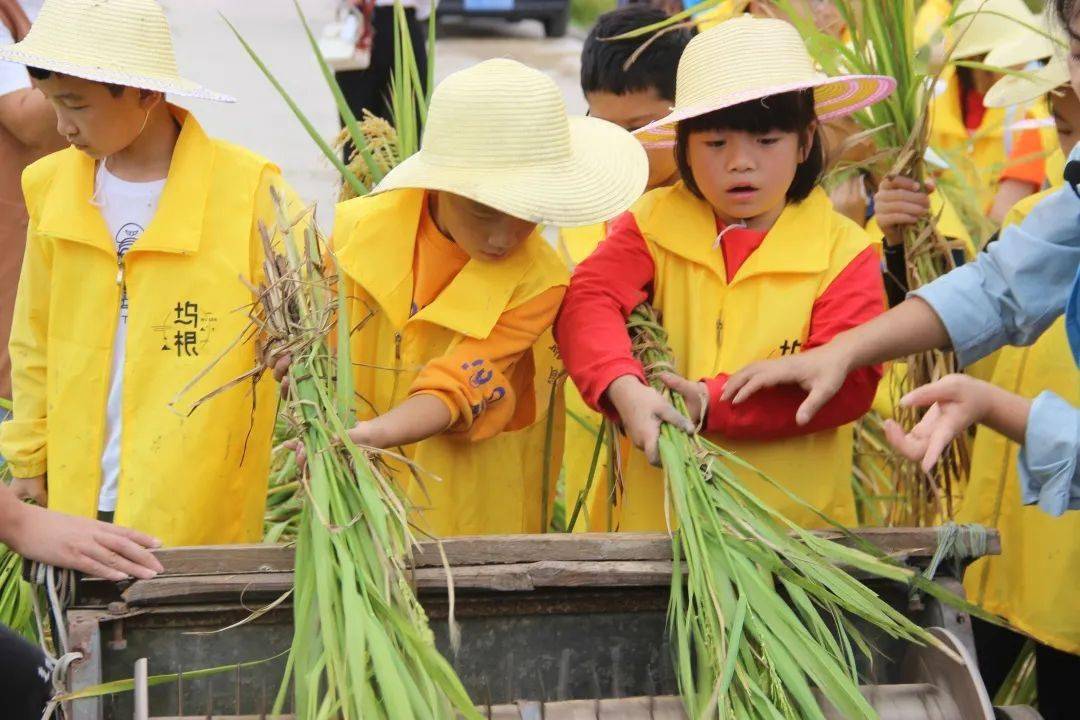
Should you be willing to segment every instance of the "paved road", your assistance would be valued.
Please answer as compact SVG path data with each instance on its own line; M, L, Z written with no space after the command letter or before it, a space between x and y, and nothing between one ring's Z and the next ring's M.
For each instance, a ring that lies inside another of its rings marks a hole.
M276 161L302 197L318 202L320 225L328 229L332 220L335 173L284 103L236 41L221 15L229 19L252 45L323 136L330 138L337 130L337 121L330 95L316 65L290 0L162 0L171 24L181 73L214 89L239 98L235 106L185 99L182 104L194 110L210 133L244 145ZM572 38L545 40L539 23L528 21L512 24L494 20L463 22L450 19L441 26L436 49L436 74L438 78L490 57L511 57L548 72L564 92L570 113L584 113L584 103L578 85L580 41ZM333 16L334 0L299 0L315 32Z

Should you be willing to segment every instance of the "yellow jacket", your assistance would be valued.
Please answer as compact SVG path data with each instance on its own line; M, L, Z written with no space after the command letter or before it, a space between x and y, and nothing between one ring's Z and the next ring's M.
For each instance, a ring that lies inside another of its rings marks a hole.
M707 203L693 196L682 183L647 193L631 210L655 263L653 303L662 317L676 361L676 372L693 379L733 373L750 362L774 356L784 340L807 342L813 303L850 261L871 244L863 229L835 212L825 192L819 188L800 204L787 206L761 246L744 262L730 285L727 281L721 253L713 248L716 235L714 214ZM798 495L811 506L842 523L854 524L855 514L851 480L853 428L849 425L802 436L766 442L739 441L718 437L714 439ZM656 530L665 528L662 473L648 465L643 454L634 449L625 462L625 497L618 526L623 530ZM823 523L816 516L752 473L741 472L742 479L765 501L805 527L818 527Z
M1080 513L1072 512L1052 518L1036 506L1022 506L1017 468L1018 446L997 433L980 426L974 444L969 482L957 522L983 524L1000 530L1002 555L982 559L970 565L963 580L967 596L988 610L1006 617L1013 625L1043 643L1074 654L1080 654L1080 594L1076 590L1076 578L1080 577ZM1080 405L1080 386L1066 335L1063 318L1059 318L1031 347L1006 347L998 352L992 383L1029 399L1048 389L1074 405ZM1008 214L1005 225L1019 222L1049 191L1024 199Z
M496 262L469 261L435 300L411 317L414 248L425 194L423 190L398 190L338 204L334 237L349 304L350 321L354 327L351 352L356 367L355 382L360 420L385 413L408 397L410 387L425 364L448 353L465 338L487 338L503 312L521 305L551 288L567 285L568 273L549 244L536 232L504 259ZM401 463L389 463L415 506L424 508L420 527L442 536L477 534L539 532L543 500L545 444L551 417L551 441L547 482L549 518L556 486L563 438L562 368L549 327L508 374L514 387L518 410L507 429L494 437L472 441L458 433L444 433L404 448L404 454L421 469L419 479Z
M207 137L193 116L173 108L183 125L156 216L119 266L113 240L98 209L91 204L96 162L73 147L51 155L28 167L22 177L30 222L10 345L13 362L14 420L2 425L2 450L18 478L48 474L49 508L82 516L96 516L113 340L123 284L127 287L130 308L124 372L120 477L115 522L151 533L170 545L254 542L261 538L276 392L272 379L235 386L186 415L192 402L253 368L258 361L254 342L233 345L249 326L244 308L252 303L252 293L242 280L259 282L262 254L256 223L273 220L269 186L282 184L278 168L244 149ZM216 360L212 368L174 408L169 406L183 388Z

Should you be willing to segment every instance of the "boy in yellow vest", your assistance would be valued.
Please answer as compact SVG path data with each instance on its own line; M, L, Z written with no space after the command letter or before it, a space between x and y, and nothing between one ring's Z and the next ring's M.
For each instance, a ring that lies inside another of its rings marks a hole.
M1068 717L1074 712L1072 680L1080 674L1080 595L1066 579L1080 576L1080 512L1068 512L1053 518L1039 507L1022 503L1017 460L1021 446L984 425L977 431L967 489L956 520L995 528L1001 533L1002 551L999 556L977 560L965 571L964 584L967 596L990 612L1004 617L1018 630L1035 640L1039 709L1045 718ZM959 391L992 397L1016 395L1031 399L1049 390L1071 405L1080 405L1080 388L1062 315L1030 347L1004 347L993 355L991 385L969 378L952 378ZM1080 138L1080 100L1069 86L1069 72L1063 57L1032 73L1003 79L987 93L988 106L1020 105L1048 97L1056 125L1060 148L1067 156ZM980 670L991 696L1003 684L1023 645L1025 635L976 620L974 628ZM1057 186L1023 200L1009 212L1004 226L1019 225L1035 206L1056 190ZM913 451L922 445L894 427L890 438L901 451ZM901 218L910 223L917 216L901 214ZM913 194L907 202L921 199Z
M350 322L357 328L351 340L361 421L349 434L361 446L399 449L418 469L389 461L414 503L424 509L420 527L440 535L535 532L543 530L555 489L562 439L561 366L550 331L565 289L568 273L555 252L537 232L537 225L571 226L603 223L628 207L644 190L649 169L645 153L637 139L609 122L592 118L568 118L558 88L543 74L511 60L490 60L449 76L433 93L421 150L392 171L369 196L338 205L333 241L349 299Z
M81 516L97 516L156 535L166 546L250 542L260 540L276 397L272 379L232 388L196 409L169 406L196 376L221 356L191 390L192 399L228 384L259 361L254 341L234 345L249 323L239 309L253 301L247 283L257 282L262 256L257 224L274 219L269 187L285 192L278 168L246 150L208 137L190 112L166 103L165 94L230 101L178 75L165 15L153 0L47 0L29 33L21 42L0 48L0 59L24 64L57 112L58 130L72 145L29 166L22 179L30 221L10 341L15 418L1 427L0 450L9 461L18 492L54 509Z

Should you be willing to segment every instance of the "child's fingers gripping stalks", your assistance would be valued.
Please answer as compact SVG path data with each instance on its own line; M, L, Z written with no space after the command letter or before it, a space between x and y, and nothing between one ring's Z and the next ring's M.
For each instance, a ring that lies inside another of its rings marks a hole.
M644 452L649 462L656 467L660 464L658 445L661 423L667 422L691 434L695 431L694 423L678 411L661 393L632 376L622 376L611 383L607 391L608 398L615 408L625 432L635 446Z
M686 403L690 418L699 429L704 424L709 402L709 391L707 385L701 381L694 382L674 373L666 372L660 375L661 381L670 389L682 395Z
M929 193L936 189L933 180L922 183L903 176L890 176L883 179L875 196L875 216L888 244L894 246L902 243L904 229L926 218L930 212Z

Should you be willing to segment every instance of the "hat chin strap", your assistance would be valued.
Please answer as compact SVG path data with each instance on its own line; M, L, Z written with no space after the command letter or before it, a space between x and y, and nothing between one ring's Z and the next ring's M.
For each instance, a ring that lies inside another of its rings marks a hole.
M89 201L91 205L100 208L104 206L99 196L102 184L101 179L102 174L107 170L107 162L110 156L104 156L98 163L97 170L95 174L94 191ZM162 94L146 111L143 121L139 130L136 135L129 144L133 143L140 137L147 127L149 119L149 115L152 111L161 101L165 94Z
M713 246L714 250L719 248L725 234L734 229L747 229L746 221L741 219L736 222L728 225L722 229L715 239Z

